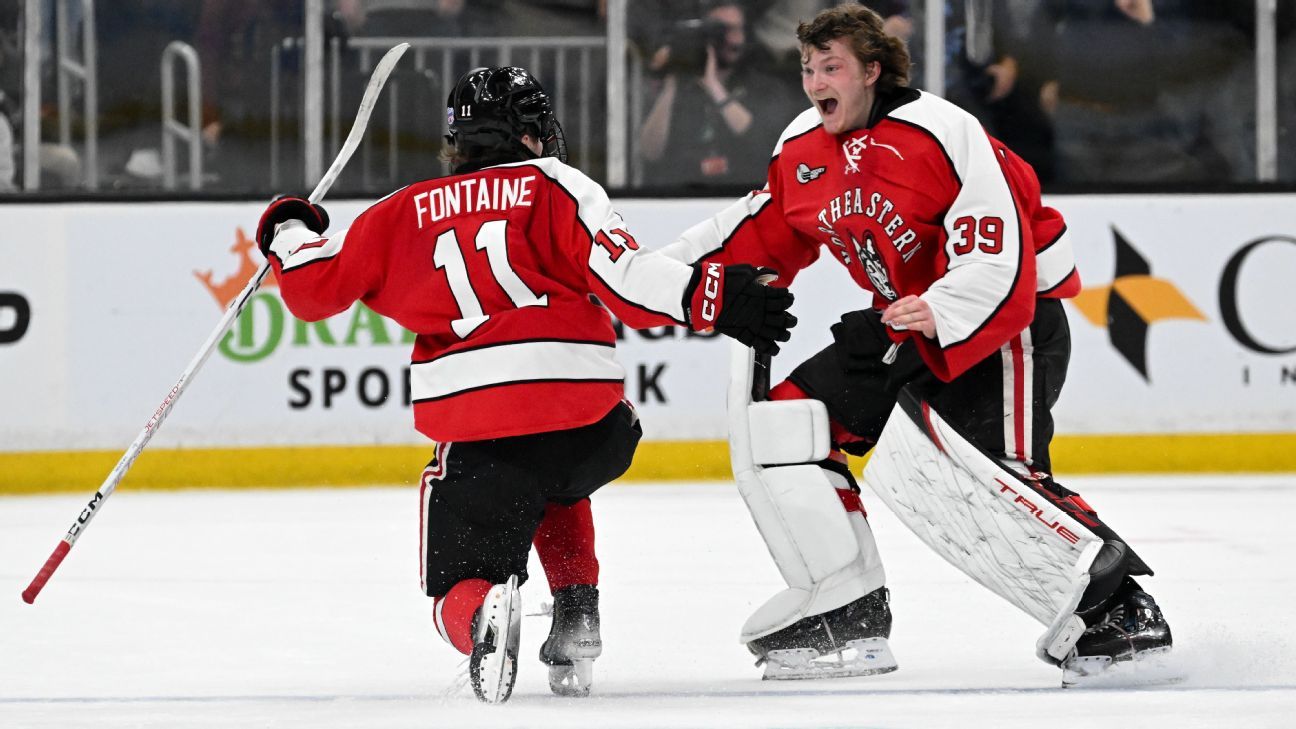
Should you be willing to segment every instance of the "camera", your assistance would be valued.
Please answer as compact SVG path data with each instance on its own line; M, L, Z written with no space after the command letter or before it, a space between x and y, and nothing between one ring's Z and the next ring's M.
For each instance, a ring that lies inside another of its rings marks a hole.
M705 67L707 47L717 48L725 42L727 29L724 23L718 20L709 18L682 20L675 24L666 44L670 49L669 59L661 72L701 75Z

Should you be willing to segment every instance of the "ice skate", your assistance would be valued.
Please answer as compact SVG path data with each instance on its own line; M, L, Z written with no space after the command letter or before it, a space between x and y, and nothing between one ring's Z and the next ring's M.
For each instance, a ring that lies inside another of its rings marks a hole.
M575 585L559 589L554 594L553 615L550 633L540 649L540 660L548 665L550 688L557 695L582 697L588 695L592 684L594 659L601 655L602 648L598 607L598 589L591 585Z
M520 639L521 605L516 576L510 576L506 583L492 586L473 621L474 646L469 661L469 677L474 693L482 702L501 703L509 699L515 682L518 650Z
M1063 687L1173 681L1177 679L1165 661L1173 642L1169 626L1155 600L1128 577L1106 612L1083 633L1072 653L1063 663Z
M808 617L767 636L749 642L748 647L757 657L757 665L764 665L764 680L808 679L865 676L896 671L898 665L887 643L891 626L891 616L886 588L881 588L844 606L820 615Z

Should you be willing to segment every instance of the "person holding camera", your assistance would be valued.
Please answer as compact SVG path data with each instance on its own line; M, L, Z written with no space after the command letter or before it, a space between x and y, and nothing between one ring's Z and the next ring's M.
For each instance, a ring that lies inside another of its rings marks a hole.
M781 80L765 70L747 36L747 18L743 5L732 0L703 3L703 17L674 24L649 59L648 67L662 75L660 90L639 134L639 153L646 162L645 182L649 184L696 185L756 185L763 179L766 165L761 151L770 147L777 138L782 121L794 108ZM760 104L753 102L758 93Z

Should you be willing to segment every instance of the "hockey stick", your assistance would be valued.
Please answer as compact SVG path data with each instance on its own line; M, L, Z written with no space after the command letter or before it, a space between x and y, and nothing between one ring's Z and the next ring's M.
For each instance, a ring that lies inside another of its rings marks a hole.
M150 418L26 589L21 595L28 605L33 602L83 532L159 428L199 368L204 364L270 270L268 258L228 308L219 323ZM310 203L318 203L332 186L360 143L378 96L396 63L409 47L409 43L400 43L388 51L377 65L368 83L351 129L340 151L309 197Z

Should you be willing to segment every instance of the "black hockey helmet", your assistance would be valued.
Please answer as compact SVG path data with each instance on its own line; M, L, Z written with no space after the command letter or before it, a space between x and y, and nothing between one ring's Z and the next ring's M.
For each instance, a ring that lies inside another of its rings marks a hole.
M553 112L549 97L536 79L522 67L478 67L462 75L447 98L447 120L450 132L446 139L465 160L522 160L536 156L521 143L523 133L530 134L542 143L544 156L551 156L565 162L567 157L565 138Z

